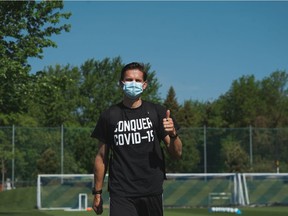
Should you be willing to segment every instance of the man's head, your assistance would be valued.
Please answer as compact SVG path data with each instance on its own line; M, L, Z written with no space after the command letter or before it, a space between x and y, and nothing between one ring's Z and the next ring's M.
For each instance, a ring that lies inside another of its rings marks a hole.
M146 82L147 78L147 71L146 73L145 68L143 64L137 62L133 62L131 63L130 63L124 66L122 70L121 70L120 83L124 81L125 75L125 73L129 70L138 70L142 72L143 74L143 81Z
M121 72L121 76L119 82L123 90L126 97L133 100L139 99L144 89L146 89L147 85L147 74L145 70L144 65L136 62L131 62L133 63L130 63L125 66L124 67Z

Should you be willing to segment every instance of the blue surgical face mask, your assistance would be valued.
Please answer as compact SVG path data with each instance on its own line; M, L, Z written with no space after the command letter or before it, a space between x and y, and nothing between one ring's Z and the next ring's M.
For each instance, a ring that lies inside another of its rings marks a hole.
M135 99L137 98L142 94L143 90L143 83L139 82L131 81L132 82L128 81L130 82L125 81L127 82L123 82L123 90L126 96L131 99Z

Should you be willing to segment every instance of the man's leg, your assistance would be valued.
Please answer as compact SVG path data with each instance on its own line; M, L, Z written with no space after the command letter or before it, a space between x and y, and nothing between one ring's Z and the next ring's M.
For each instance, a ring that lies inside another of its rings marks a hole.
M137 211L139 216L163 216L163 209L162 194L160 194L160 195L144 197L136 199L136 205Z
M109 216L137 216L138 214L135 206L134 199L130 198L116 197L110 197L110 205L109 212L110 210Z

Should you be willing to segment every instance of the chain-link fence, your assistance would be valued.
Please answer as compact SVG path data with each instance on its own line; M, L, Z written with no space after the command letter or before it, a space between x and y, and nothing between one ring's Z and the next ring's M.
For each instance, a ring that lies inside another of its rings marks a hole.
M267 172L271 173L288 171L288 128L279 128L275 129L263 128L204 128L182 128L179 132L183 145L183 159L176 164L168 160L166 166L167 172L211 173L232 172ZM3 187L10 181L11 187L30 185L36 183L36 176L39 174L87 174L92 173L93 169L94 158L97 151L97 141L89 136L94 128L88 128L56 127L52 128L20 127L12 126L10 127L0 127L0 143L1 177Z

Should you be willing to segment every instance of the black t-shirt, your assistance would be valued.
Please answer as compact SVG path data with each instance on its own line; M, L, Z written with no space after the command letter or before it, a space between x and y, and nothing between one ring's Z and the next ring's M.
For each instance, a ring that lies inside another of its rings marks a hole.
M142 101L142 105L135 109L126 108L122 103L112 106L101 114L94 130L91 136L106 144L112 152L112 156L109 165L109 187L110 195L125 197L129 197L144 196L160 194L163 192L164 169L164 160L160 146L160 142L167 134L164 130L162 121L166 116L166 110L163 106L145 101Z

